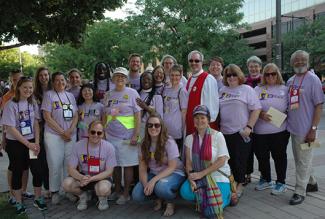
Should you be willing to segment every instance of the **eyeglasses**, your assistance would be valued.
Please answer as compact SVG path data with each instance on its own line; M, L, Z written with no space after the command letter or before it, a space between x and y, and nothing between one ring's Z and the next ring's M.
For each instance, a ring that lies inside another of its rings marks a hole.
M149 128L153 128L153 127L157 129L161 127L161 124L159 123L147 123L147 127Z
M272 77L277 76L277 72L272 72L270 73L264 73L264 76L267 77L274 76Z
M97 134L97 136L100 136L104 133L102 131L98 131L92 130L91 129L90 134L93 135Z
M226 74L227 79L228 78L233 77L238 77L237 73L230 73Z
M195 59L197 60L190 59L189 62L192 63L194 62L197 63L201 62L201 60Z

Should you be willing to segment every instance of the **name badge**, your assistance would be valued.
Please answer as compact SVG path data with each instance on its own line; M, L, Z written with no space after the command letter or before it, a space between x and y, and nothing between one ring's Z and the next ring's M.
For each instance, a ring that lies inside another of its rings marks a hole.
M299 107L299 89L295 88L291 88L290 93L290 109L293 110L298 109Z
M100 159L93 158L89 158L88 161L88 173L91 175L98 174L100 171Z
M63 116L64 120L67 120L68 121L72 119L73 117L72 105L70 104L63 104L62 106L63 112Z
M20 131L23 136L29 135L33 133L32 132L31 121L29 120L25 120L27 121L21 121L20 124Z

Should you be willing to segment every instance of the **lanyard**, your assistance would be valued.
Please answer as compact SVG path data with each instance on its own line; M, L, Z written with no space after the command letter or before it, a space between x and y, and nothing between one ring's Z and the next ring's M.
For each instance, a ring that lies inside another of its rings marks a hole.
M301 80L300 79L300 83L299 86L297 90L300 90L302 83L306 75L307 74L308 74L308 72L304 74ZM292 89L296 78L296 74L291 85L291 89Z
M88 109L88 113L87 114L85 113L86 114L84 115L90 117L90 111L92 107L94 104L95 103L91 103L89 109ZM85 102L85 111L86 112L87 110L86 109L87 104Z
M29 120L31 120L30 113L29 104L27 101L28 110L28 114ZM19 102L17 102L18 110L18 115L20 113L19 106ZM20 119L19 119L20 121L22 120ZM24 112L23 111L23 113L24 113Z
M56 93L60 101L61 107L63 104L63 103L57 91L56 92ZM65 95L67 98L69 102L69 105L71 105L70 99L69 98L65 91L64 90Z

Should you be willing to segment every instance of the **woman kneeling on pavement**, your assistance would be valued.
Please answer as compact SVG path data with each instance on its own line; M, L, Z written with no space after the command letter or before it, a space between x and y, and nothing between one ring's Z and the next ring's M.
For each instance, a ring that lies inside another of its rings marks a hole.
M83 210L87 209L87 190L95 190L96 194L98 197L98 210L106 210L108 207L107 197L111 192L111 186L112 186L110 177L112 176L113 170L116 165L115 151L113 145L103 139L104 134L102 122L97 120L90 123L88 131L89 139L83 139L75 144L73 150L68 167L68 172L70 176L65 179L63 183L63 187L66 192L79 196L80 199L77 208L79 210Z
M140 180L135 187L132 193L132 196L135 201L143 201L147 198L154 195L157 197L154 209L156 211L161 210L164 200L167 204L163 216L170 216L174 214L174 206L173 201L176 197L176 192L179 188L185 178L182 164L179 158L179 151L176 143L168 134L167 129L159 115L155 113L149 116L146 125L145 136L141 146L141 151L139 154L139 176Z
M223 134L209 127L210 115L208 108L204 105L199 105L193 109L194 127L195 125L196 130L192 135L188 135L185 140L186 170L188 178L182 186L180 192L181 196L185 199L191 201L197 200L198 209L205 218L223 218L223 208L230 204L231 196L231 189L229 179L225 175L230 175L230 168L228 164L229 155Z
M12 172L12 180L11 185L16 202L16 210L17 214L22 214L26 212L26 208L22 202L22 181L23 171L28 170L29 166L33 176L33 183L35 195L34 206L41 210L46 210L47 208L41 193L43 167L41 164L42 161L38 155L40 151L40 132L39 128L40 112L37 103L32 99L33 89L33 80L29 77L21 77L17 84L14 97L5 105L2 117L1 124L5 126L6 132L7 151Z

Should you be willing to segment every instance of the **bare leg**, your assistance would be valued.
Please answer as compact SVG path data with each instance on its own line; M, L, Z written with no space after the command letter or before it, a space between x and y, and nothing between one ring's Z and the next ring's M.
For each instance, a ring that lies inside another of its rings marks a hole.
M18 190L12 190L14 196L17 202L22 203L22 190L20 189Z
M62 185L65 192L74 194L75 195L79 196L81 195L83 191L80 188L80 182L71 177L68 177L63 181Z
M121 182L122 178L121 176L122 174L121 167L115 167L114 170L113 175L113 179L115 186L115 192L118 194L120 194L122 190Z
M124 189L123 193L124 197L129 197L129 191L131 184L133 181L133 166L129 167L124 167Z

